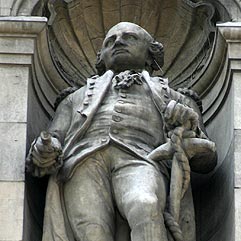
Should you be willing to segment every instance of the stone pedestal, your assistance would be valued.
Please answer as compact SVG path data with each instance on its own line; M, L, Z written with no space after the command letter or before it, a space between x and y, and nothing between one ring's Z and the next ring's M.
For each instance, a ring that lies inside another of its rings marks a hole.
M38 35L44 28L46 24L46 18L36 17L0 17L0 108L0 155L1 159L0 164L0 240L18 241L22 239L23 233L24 203L25 159L27 126L28 83L30 79L30 75L32 60L35 48L35 42Z

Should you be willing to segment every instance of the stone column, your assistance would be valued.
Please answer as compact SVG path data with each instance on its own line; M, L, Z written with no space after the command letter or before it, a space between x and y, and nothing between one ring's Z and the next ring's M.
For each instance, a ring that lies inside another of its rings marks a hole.
M230 92L229 94L232 95L232 111L233 115L230 119L233 123L233 140L234 146L233 150L234 162L234 208L235 227L234 229L235 235L235 241L241 241L241 22L231 22L217 25L220 32L226 41L227 43L227 48L228 60L231 82L232 80Z
M30 74L32 61L35 48L35 43L38 36L45 27L46 23L46 18L38 17L0 17L0 241L7 240L16 241L23 240L23 225L24 205L25 159L26 145L27 123L28 84L30 79Z

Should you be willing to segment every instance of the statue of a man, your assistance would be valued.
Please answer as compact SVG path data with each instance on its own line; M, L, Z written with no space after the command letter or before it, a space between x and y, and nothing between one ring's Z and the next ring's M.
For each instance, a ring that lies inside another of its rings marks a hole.
M139 26L131 23L123 22L111 28L107 34L97 58L97 64L98 76L87 79L87 85L68 95L59 105L48 132L43 133L32 145L28 157L28 165L33 174L39 176L51 174L47 194L43 240L48 241L64 240L72 241L76 240L87 241L114 241L121 240L142 241L195 240L194 234L183 234L180 218L181 201L189 188L190 170L205 173L213 169L216 164L215 145L206 137L198 107L193 99L169 88L167 79L159 77L150 77L153 71L158 69L163 63L163 46L152 38L149 33ZM119 230L123 227L116 222L117 216L126 221L130 236Z

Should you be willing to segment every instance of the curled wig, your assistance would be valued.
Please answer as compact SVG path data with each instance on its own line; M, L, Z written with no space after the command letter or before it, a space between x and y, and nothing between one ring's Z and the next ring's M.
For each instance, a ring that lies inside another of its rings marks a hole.
M150 46L149 48L149 52L150 60L151 60L149 65L151 69L150 70L151 74L153 71L154 70L158 70L163 66L164 62L164 51L163 46L160 42L154 41L152 41Z

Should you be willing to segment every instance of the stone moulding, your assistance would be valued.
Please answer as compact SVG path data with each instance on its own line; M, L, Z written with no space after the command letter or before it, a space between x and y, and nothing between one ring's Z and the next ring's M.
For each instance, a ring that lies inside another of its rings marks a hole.
M8 35L19 35L24 36L25 34L32 35L37 35L44 29L47 22L47 18L45 17L26 17L22 16L12 17L8 16L10 17L0 17L0 33L4 34L5 36Z

